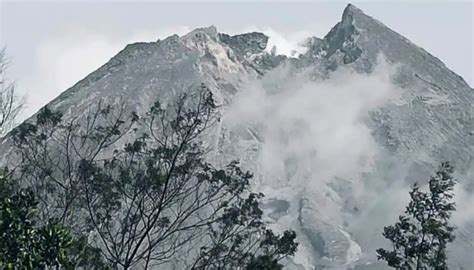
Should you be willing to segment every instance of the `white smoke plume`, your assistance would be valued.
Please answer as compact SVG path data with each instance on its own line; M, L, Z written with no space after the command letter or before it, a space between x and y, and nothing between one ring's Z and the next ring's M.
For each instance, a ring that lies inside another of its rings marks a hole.
M380 57L379 62L371 74L356 73L352 68L341 68L331 74L326 79L312 80L310 72L301 74L294 74L289 66L272 71L260 80L252 82L236 97L223 120L233 131L253 130L261 143L258 159L259 163L257 175L261 177L255 187L271 198L287 200L290 204L290 214L280 219L277 223L283 227L297 228L299 202L303 197L311 207L306 218L315 217L336 227L344 225L343 208L346 200L334 190L334 185L342 185L334 179L345 179L354 190L350 196L356 197L360 194L373 194L372 187L362 181L362 174L371 171L376 157L379 153L379 148L366 123L369 117L369 112L387 103L398 99L401 90L393 84L391 77L396 69ZM307 266L313 264L310 252L302 248L296 260ZM351 251L353 260L357 260L361 251L357 246ZM300 241L303 243L309 240L300 232Z
M304 198L313 208L306 218L311 216L345 230L365 249L360 254L360 249L353 249L354 260L375 259L375 249L389 244L382 236L383 227L394 223L409 201L410 182L407 178L410 164L396 159L386 153L376 141L368 125L370 112L390 103L398 104L403 90L393 83L392 78L397 73L397 66L388 64L381 55L372 74L358 73L350 68L339 68L324 79L312 80L310 73L295 74L290 66L279 68L269 73L259 80L249 82L235 98L222 120L232 131L241 134L244 129L250 131L260 145L258 152L258 166L254 167L258 178L254 187L271 198L286 200L294 205ZM297 228L298 213L295 205L290 207L290 214L277 220L280 227ZM462 227L474 219L473 212L470 208L456 212L452 221ZM458 204L473 203L471 194L465 192L465 187L459 184L456 190ZM303 247L296 259L304 265L311 265L310 255ZM305 243L304 233L299 232L300 242ZM415 179L422 182L429 179Z
M380 58L379 64L370 75L358 73L350 69L341 69L331 74L328 79L314 81L309 79L311 74L291 74L289 67L284 67L271 72L261 80L251 83L237 96L225 117L224 121L234 128L245 126L252 126L259 131L263 141L261 156L262 171L265 176L266 185L286 184L293 174L311 174L311 181L306 183L306 186L317 185L328 182L334 177L349 178L369 170L378 149L369 129L365 123L369 112L397 97L399 91L390 79L395 69ZM270 183L276 179L283 183ZM294 180L301 179L301 177L295 177Z

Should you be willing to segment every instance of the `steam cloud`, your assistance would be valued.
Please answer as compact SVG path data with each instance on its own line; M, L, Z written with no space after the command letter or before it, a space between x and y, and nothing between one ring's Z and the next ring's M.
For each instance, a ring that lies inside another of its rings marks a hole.
M329 75L328 79L312 80L310 71L295 75L290 66L283 67L269 73L259 80L251 82L238 95L232 103L223 120L230 129L237 133L249 129L261 143L259 154L258 179L256 189L261 191L271 198L287 200L290 204L290 214L278 220L278 224L284 227L297 228L298 212L297 206L301 198L307 199L310 205L314 205L313 213L309 215L337 227L345 226L343 213L347 198L336 192L334 185L351 186L353 190L349 196L360 200L376 192L372 184L362 181L362 174L372 171L376 157L380 150L367 124L369 112L387 103L397 100L401 90L391 82L397 67L387 64L383 57L379 57L378 63L371 74L360 74L349 68L341 68ZM305 265L313 263L307 259L313 256L302 248L296 260ZM370 204L365 213L359 213L359 217L374 214ZM356 261L361 251L355 247L352 255ZM406 196L391 197L398 205ZM407 194L398 187L396 195ZM355 226L364 224L353 218ZM344 179L349 182L337 183L336 179ZM301 242L305 242L303 234L299 233ZM383 226L377 222L372 226ZM388 220L383 215L383 221ZM352 207L357 207L355 202Z
M383 227L396 221L398 215L402 213L409 200L410 184L405 180L409 165L388 155L375 140L367 123L369 119L369 112L389 103L398 103L402 90L393 83L392 78L398 67L388 64L381 55L372 73L364 74L358 73L350 68L339 68L325 79L312 80L310 72L295 75L290 66L278 68L257 81L252 81L238 94L223 118L224 123L234 132L240 134L245 130L252 134L259 144L257 173L259 177L254 187L269 197L286 200L293 204L302 198L308 199L315 209L314 217L352 233L352 237L365 249L359 259L366 257L374 259L374 250L387 244L381 235ZM453 222L461 227L474 219L473 210L461 210L454 215ZM458 205L473 203L473 196L465 192L465 188L461 183L455 191ZM278 220L278 224L284 227L296 228L297 214L291 214ZM305 264L306 254L299 256L300 263ZM386 169L384 164L376 163L383 159L391 167ZM347 193L344 189L351 189Z
M258 130L263 141L261 157L262 168L266 186L286 185L290 181L297 186L303 183L293 183L301 178L294 175L311 174L311 182L305 185L318 185L329 182L334 177L351 178L370 169L378 149L370 130L365 123L369 112L386 103L397 98L399 91L390 78L395 68L390 66L380 57L379 64L370 75L357 73L351 69L341 69L331 74L329 79L314 81L310 79L310 74L291 74L288 66L272 71L261 80L251 83L237 96L225 117L225 121L234 129L249 126ZM276 180L280 183L271 183Z

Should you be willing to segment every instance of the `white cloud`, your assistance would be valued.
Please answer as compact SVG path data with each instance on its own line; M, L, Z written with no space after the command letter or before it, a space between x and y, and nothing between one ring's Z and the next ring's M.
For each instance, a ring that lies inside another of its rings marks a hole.
M323 36L327 31L327 27L323 27L322 25L313 24L304 29L297 31L283 31L271 27L263 26L250 26L246 27L242 30L236 32L234 31L229 31L229 33L240 34L238 33L255 32L261 32L268 36L269 38L266 50L269 53L271 53L273 49L276 55L284 55L290 57L296 57L303 54L307 51L306 42L307 44L307 39L314 36L319 37Z
M378 179L369 184L363 177L364 173L373 171L381 150L367 124L369 112L398 99L401 90L393 84L391 79L396 67L390 66L381 57L377 66L371 74L360 74L349 68L341 67L323 80L311 80L311 74L297 74L289 67L276 68L257 81L249 82L236 97L222 119L223 123L235 134L245 134L245 130L252 130L261 143L256 147L250 143L251 149L258 149L257 157L258 171L253 170L258 178L254 187L270 198L289 201L290 209L287 215L278 220L277 227L299 230L301 225L298 220L305 220L305 226L317 228L316 221L332 225L336 228L345 229L344 220L351 223L347 229L365 236L373 236L374 229L381 229L392 216L393 211L385 211L394 205L403 205L408 194L402 182L389 186L396 189L389 191L387 183ZM304 249L310 245L305 238L306 232L298 231L302 247L297 256L298 262L310 267L315 252ZM347 213L346 202L349 206L362 208L356 212L358 217L346 218ZM237 157L245 158L246 149L238 149ZM305 198L305 212L301 212L301 198ZM335 193L337 185L348 193ZM236 148L245 147L241 140ZM380 197L381 191L386 193L384 197ZM371 224L367 225L367 219L371 219ZM339 182L336 178L349 181ZM381 239L381 233L376 236ZM359 256L357 252L351 255Z
M301 54L303 54L307 51L307 47L305 45L308 38L314 35L314 33L306 30L298 31L287 33L282 33L271 28L257 28L257 30L266 34L269 38L266 50L269 53L271 53L273 49L276 55L284 55L290 57L296 57Z
M370 168L378 148L369 128L365 123L369 111L397 97L398 90L391 81L391 68L382 61L371 75L360 74L350 69L342 69L332 74L328 80L310 81L309 76L291 74L284 68L271 72L260 81L250 83L236 98L226 116L226 121L236 128L249 125L260 131L264 141L262 151L261 162L267 181L281 180L283 185L288 181L307 181L308 177L301 177L309 173L315 186L330 180L335 176L349 178ZM295 179L282 179L281 175L293 178L293 174ZM291 183L297 186L302 183ZM312 184L306 182L305 187Z
M370 129L366 124L370 111L391 102L398 103L401 91L390 79L398 67L389 65L380 57L379 63L371 74L361 74L341 67L324 80L312 81L304 74L294 74L289 68L279 68L267 74L259 81L252 81L237 96L222 120L234 133L241 134L249 128L257 133L261 143L258 156L258 182L256 188L271 198L288 200L291 205L299 205L300 199L304 198L312 202L315 210L311 213L317 219L348 231L363 249L361 260L375 259L375 249L390 244L382 235L383 227L394 223L403 212L410 199L409 169L412 164L410 160L400 160L399 156L386 153L375 140ZM474 204L474 197L467 186L474 173L472 169L467 175L461 176L464 182L457 185L455 189L457 208L452 221L458 228L459 240L472 244L472 233L466 231L473 227L474 211L470 206ZM298 213L291 213L277 221L279 226L299 230ZM304 261L313 255L306 253L303 245L298 256ZM348 192L336 194L332 188L339 185ZM336 177L348 180L339 182ZM418 179L422 182L429 179Z
M474 208L471 206L474 206L474 193L472 190L472 186L474 178L474 162L470 167L466 174L462 175L456 175L458 182L454 189L454 193L455 195L454 200L456 204L456 210L453 215L453 222L457 225L461 226L474 227Z

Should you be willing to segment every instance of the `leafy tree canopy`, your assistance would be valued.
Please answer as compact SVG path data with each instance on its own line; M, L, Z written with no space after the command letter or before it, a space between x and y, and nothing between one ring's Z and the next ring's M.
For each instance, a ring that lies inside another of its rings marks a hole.
M388 265L396 269L402 269L409 270L414 269L419 270L432 269L441 270L448 269L446 251L447 244L453 241L455 236L454 233L455 228L449 221L453 211L455 210L455 204L452 200L454 195L453 189L457 181L453 177L453 167L448 163L442 163L435 175L431 177L428 184L429 188L427 192L422 191L416 183L410 192L411 200L405 210L404 214L399 216L399 220L393 225L384 228L383 236L392 242L392 249L388 250L381 248L377 250L378 258L386 261Z

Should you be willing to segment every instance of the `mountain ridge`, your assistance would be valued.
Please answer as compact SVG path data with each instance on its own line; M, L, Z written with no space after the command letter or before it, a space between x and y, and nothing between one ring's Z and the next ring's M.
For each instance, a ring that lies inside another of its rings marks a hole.
M328 42L328 38L332 31L337 30L337 27L345 23L352 25L352 18L355 17L363 18L363 20L370 20L370 21L380 25L385 29L390 31L394 34L403 39L412 46L414 46L419 49L428 56L433 58L436 62L436 64L441 65L451 74L462 80L463 87L468 87L472 89L465 80L447 67L442 61L396 32L387 27L377 20L365 14L363 11L352 4L348 4L344 10L340 22L335 25L324 37L324 41ZM233 35L229 35L224 33L218 33L216 26L211 26L207 27L203 27L195 29L186 35L189 36L199 32L214 35L226 44L225 40L229 41L233 39L240 39L246 42L245 37L250 36L257 36L258 42L257 49L259 45L264 47L261 51L256 50L252 53L260 53L264 51L268 42L269 37L260 32L253 32ZM171 40L176 41L180 40L179 35L172 35L162 40L158 40L155 42L137 42L126 45L117 55L113 57L105 64L97 69L96 71L98 71L109 63L123 54L127 54L129 50L133 50L151 48L158 46L163 42L167 42ZM77 84L79 84L88 78L94 71L89 74L82 80L66 90L58 96L59 97L70 89L75 88ZM233 48L237 51L241 50L238 45ZM278 55L281 58L287 58L286 56ZM306 51L306 55L310 53L310 51Z
M472 88L438 59L354 6L350 3L344 10L341 20L323 38L309 37L307 52L297 57L287 57L268 50L268 36L258 32L230 35L219 33L214 26L196 29L183 36L174 35L155 42L139 42L128 45L105 64L65 91L47 105L50 109L62 111L66 120L85 115L99 99L114 106L126 101L130 110L144 111L157 99L169 104L179 94L189 92L193 87L204 84L211 90L224 115L236 96L253 83L260 83L269 74L283 68L282 76L272 81L276 86L270 90L278 90L279 84L310 74L311 81L322 82L330 79L333 73L347 69L368 77L379 63L378 59L382 54L388 63L397 67L397 72L392 79L400 89L400 103L389 103L369 113L363 124L368 126L382 153L374 166L373 172L360 176L361 180L386 179L388 189L391 181L406 181L410 178L424 177L438 162L453 159L462 176L474 171L474 93ZM294 192L293 187L265 187L282 193L268 194L267 209L276 218L271 218L278 225L281 220L292 218L297 221L299 236L303 238L302 255L287 265L297 269L319 267L323 269L363 269L370 264L383 268L373 259L372 246L366 243L379 238L359 239L358 232L366 227L343 226L362 217L375 218L369 211L363 212L362 208L370 208L365 200L353 202L352 189L356 188L350 179L336 178L316 191L300 187L301 191L293 197L284 196ZM214 146L210 159L216 161L223 159L242 159L243 166L256 173L256 182L264 182L260 164L265 140L263 132L250 127L237 131L221 123L210 131L208 144ZM473 261L466 253L474 237L469 232L456 244L453 265L466 266ZM295 170L291 160L284 160L285 172L289 175ZM397 168L407 168L407 176L398 178ZM330 218L324 217L322 210L331 210ZM464 184L473 184L467 177ZM309 175L307 181L317 176ZM3 150L9 145L2 143Z

